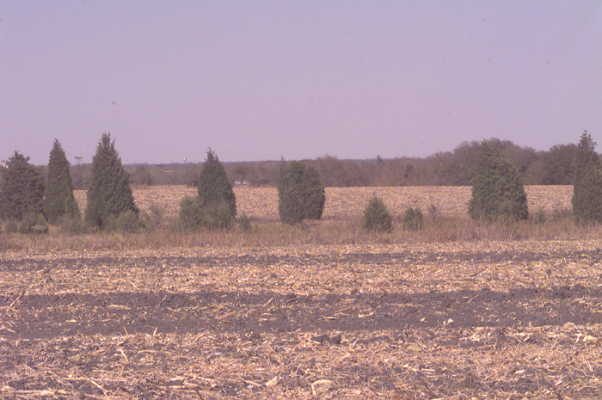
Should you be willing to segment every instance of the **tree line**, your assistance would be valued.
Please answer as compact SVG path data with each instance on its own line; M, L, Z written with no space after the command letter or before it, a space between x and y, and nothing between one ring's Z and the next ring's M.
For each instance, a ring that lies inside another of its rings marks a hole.
M519 146L510 141L493 138L483 141L463 142L452 151L441 152L422 158L402 157L387 159L377 156L371 159L357 160L340 159L332 155L324 155L314 159L303 160L304 164L313 168L318 172L324 185L330 187L375 186L420 186L424 185L453 186L470 186L472 177L477 167L482 148L485 144L496 148L516 168L523 183L530 185L569 185L573 184L575 154L577 149L576 144L564 144L556 145L545 151L537 151L531 148ZM198 176L198 171L202 163L171 163L167 164L132 164L124 166L134 185L156 185L175 184L196 186ZM281 160L268 161L238 162L222 162L230 182L257 186L278 186ZM74 187L78 189L84 189L88 187L91 175L91 164L78 164L71 167Z
M82 215L74 198L70 164L59 141L55 140L49 158L46 176L21 153L15 152L1 171L0 192L0 218L8 222L6 230L43 233L48 231L48 224L62 224L76 229L140 231L149 228L152 222L148 215L141 213L132 195L130 175L124 168L110 133L101 135L91 166L91 177L88 185L86 209ZM472 196L467 212L473 219L486 221L527 219L529 215L521 170L516 164L522 153L508 150L517 148L498 140L486 140L460 147L454 152L464 153L463 163L473 167L461 169L472 186ZM208 229L230 229L237 218L236 198L225 167L213 150L209 150L195 181L197 196L184 198L180 204L178 227L183 230ZM295 224L307 219L321 219L325 202L324 179L312 162L286 162L282 159L279 163L277 183L279 200L279 215L283 223ZM574 216L578 222L602 222L602 166L591 135L586 131L581 136L578 145L554 146L562 154L569 148L573 156L570 162L562 159L562 163L570 164L570 170L557 165L561 171L570 171L574 192L572 202ZM388 231L392 230L392 219L383 202L375 196L366 206L364 214L364 226L367 230ZM417 230L423 226L421 209L408 208L403 217L404 229ZM240 224L248 227L249 219L244 214L238 218Z
M91 176L87 191L86 209L82 216L73 193L74 187L70 172L70 164L59 141L55 139L50 155L46 174L30 163L26 156L16 151L0 172L0 219L7 221L6 231L28 233L48 233L48 224L59 224L71 231L106 230L139 231L149 228L152 223L152 217L141 213L135 202L131 188L130 176L123 165L110 134L106 133L101 136L91 166ZM198 192L196 196L182 199L179 212L178 228L183 230L210 229L228 229L232 227L237 214L236 200L232 185L216 153L210 149L196 180ZM325 191L317 171L299 162L292 162L281 166L279 183L280 215L283 222L293 224L306 219L321 219L325 202ZM249 224L248 217L242 216L240 220Z

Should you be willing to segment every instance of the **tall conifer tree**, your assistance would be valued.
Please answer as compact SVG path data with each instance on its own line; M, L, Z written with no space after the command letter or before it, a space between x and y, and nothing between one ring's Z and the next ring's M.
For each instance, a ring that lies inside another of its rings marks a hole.
M599 157L595 150L595 143L589 133L586 130L581 136L580 141L577 147L575 162L575 167L574 188L572 200L573 212L578 222L602 222L602 172Z
M16 151L8 161L1 187L0 188L0 214L3 218L21 220L28 215L41 213L43 208L44 182L42 175L37 168L29 163L29 158Z
M305 217L308 219L320 220L322 217L326 199L324 186L321 181L320 175L316 169L312 167L305 167L304 177L305 209Z
M313 167L306 167L302 162L294 161L281 168L280 179L278 187L279 201L279 214L282 222L290 224L298 223L306 219L320 219L323 212L325 201L325 191L318 172Z
M227 175L224 168L217 155L211 149L207 153L207 157L200 174L198 186L198 191L202 206L205 207L216 205L225 202L229 209L232 217L236 217L236 201L232 186L228 179Z
M70 165L67 159L64 151L59 141L55 139L54 144L49 156L48 175L44 199L44 208L45 214L50 223L56 223L60 217L65 216L79 218L80 214L79 209L73 194L73 187L70 172Z
M102 228L106 223L108 218L112 216L117 216L124 212L130 211L138 215L138 209L135 203L129 183L129 176L123 167L121 160L115 147L115 142L111 138L110 133L104 133L101 138L95 155L92 164L92 174L90 186L87 193L87 206L85 216L86 221L88 224Z
M474 219L494 220L499 219L519 220L528 218L528 207L526 194L518 172L514 166L500 155L498 149L486 142L483 142L477 172L473 178L472 195L469 205L469 214Z
M207 157L197 181L198 196L184 198L180 205L180 218L182 226L186 229L195 229L204 228L212 230L217 229L223 230L231 228L236 212L236 202L235 195L224 168L217 155L210 149L207 153Z

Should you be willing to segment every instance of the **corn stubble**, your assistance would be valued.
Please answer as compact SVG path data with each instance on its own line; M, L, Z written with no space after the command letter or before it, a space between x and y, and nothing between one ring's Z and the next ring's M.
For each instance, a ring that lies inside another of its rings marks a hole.
M541 208L550 216L544 223L485 225L474 223L464 214L471 188L372 188L328 189L324 220L288 227L277 222L277 194L274 188L235 188L239 210L254 220L252 231L177 233L162 231L138 234L108 234L35 237L10 236L0 258L0 397L24 399L45 398L182 398L408 399L525 398L600 398L602 394L602 300L602 261L599 228L578 226L552 211L569 208L570 188L526 187L532 211ZM420 207L425 214L424 230L414 232L396 228L392 233L370 234L361 230L361 209L376 191L398 220L407 207ZM142 211L157 203L175 205L195 188L150 188L133 192Z

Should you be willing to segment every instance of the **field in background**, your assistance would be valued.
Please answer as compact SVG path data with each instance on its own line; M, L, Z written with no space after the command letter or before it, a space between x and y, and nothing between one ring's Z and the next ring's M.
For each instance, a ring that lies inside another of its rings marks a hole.
M389 208L393 215L401 215L407 207L420 207L425 214L432 204L442 216L467 216L467 207L471 194L471 187L418 186L416 187L362 187L342 188L330 187L326 188L326 201L324 219L347 219L361 216L365 206L373 194L380 196ZM237 186L235 190L239 214L245 213L249 216L261 219L278 220L278 200L277 189L272 187L257 187ZM164 209L168 215L177 215L179 203L184 196L197 194L196 188L184 186L140 186L134 188L134 195L139 208L147 211L152 204ZM572 186L526 186L530 212L535 212L541 209L547 211L571 209ZM85 210L85 191L76 191L76 196L81 209Z

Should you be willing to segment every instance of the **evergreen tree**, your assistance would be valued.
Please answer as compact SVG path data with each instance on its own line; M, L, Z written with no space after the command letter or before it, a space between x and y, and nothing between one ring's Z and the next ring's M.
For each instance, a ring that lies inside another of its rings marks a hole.
M79 218L80 214L78 207L73 194L73 187L70 172L70 165L59 141L55 139L54 144L49 156L48 175L44 200L44 208L45 214L50 223L56 223L60 217L64 216L75 217Z
M482 150L476 174L473 178L472 195L469 205L469 214L474 219L494 220L496 219L519 220L528 218L528 207L526 194L518 172L509 161L505 160L494 147L483 143Z
M595 149L596 144L589 133L586 130L581 136L580 141L577 147L575 159L575 173L573 187L574 188L572 200L573 211L576 218L579 222L602 222L602 175L600 161Z
M207 153L207 157L200 175L198 185L198 192L203 207L214 207L224 203L226 204L232 217L236 217L236 201L232 186L228 178L224 168L217 155L211 149Z
M92 164L92 173L90 186L87 192L87 206L85 216L86 222L92 226L103 228L106 223L108 218L116 217L123 213L130 211L137 215L138 209L135 203L129 183L129 177L127 173L124 169L120 158L115 148L115 142L111 138L110 133L104 133L99 142Z
M391 232L393 229L393 221L388 209L382 200L378 197L375 194L364 209L363 220L363 226L365 230L376 232Z
M6 167L2 164L4 163L0 163L0 188L4 181L4 176L6 171Z
M403 226L404 230L411 231L418 231L423 229L424 224L424 220L422 212L418 207L414 208L410 207L406 209L403 215Z
M16 151L8 161L3 174L4 178L0 187L0 217L7 219L21 220L30 215L37 216L43 211L44 180L42 175L37 168L29 163L29 158Z
M303 206L303 181L304 165L299 162L291 162L287 167L281 168L280 181L278 186L279 202L279 214L282 222L289 224L300 223L304 218L305 214Z
M304 200L305 218L310 219L318 220L322 218L326 198L324 185L321 182L320 176L317 170L312 167L306 167L304 173L303 179L304 191Z
M180 204L179 218L181 227L186 230L192 230L203 228L214 230L220 229L222 230L231 228L236 214L236 201L232 186L229 181L224 168L217 155L211 150L209 150L202 170L198 179L198 196L184 198Z
M322 217L325 201L325 191L318 172L314 168L306 167L303 163L297 162L291 162L285 168L281 169L281 175L278 187L279 195L279 212L282 222L292 224L300 222L305 219L319 219Z

